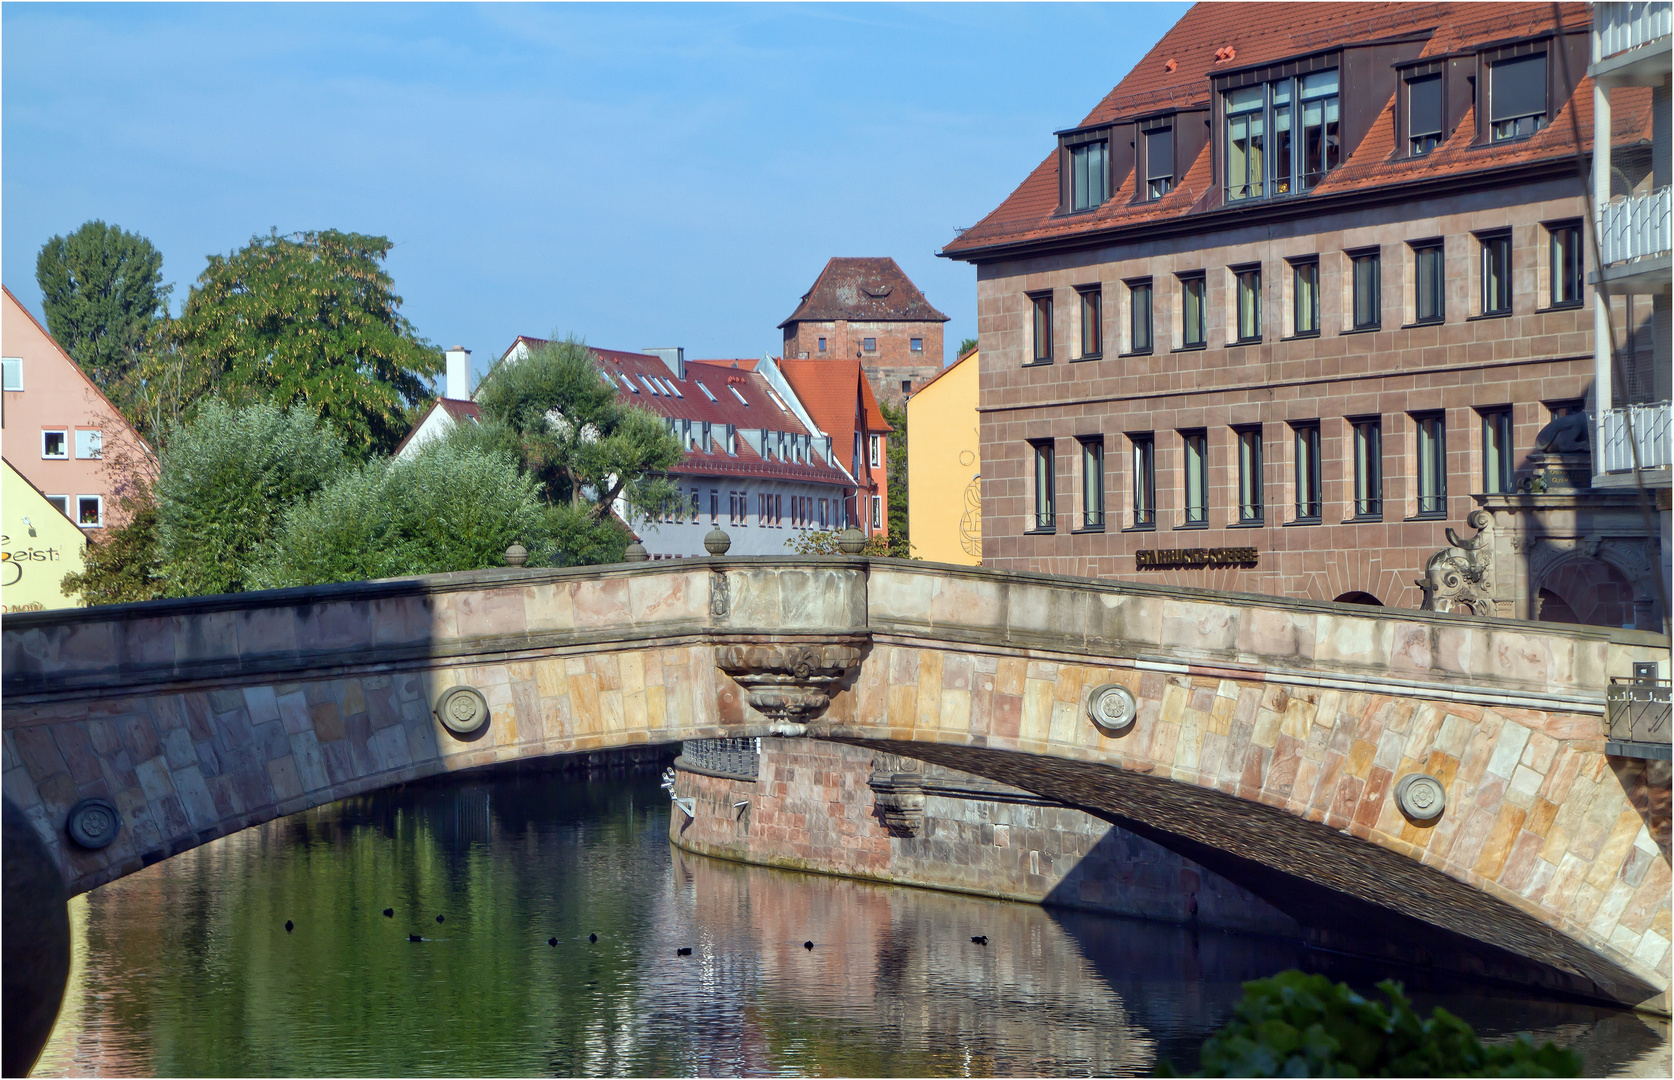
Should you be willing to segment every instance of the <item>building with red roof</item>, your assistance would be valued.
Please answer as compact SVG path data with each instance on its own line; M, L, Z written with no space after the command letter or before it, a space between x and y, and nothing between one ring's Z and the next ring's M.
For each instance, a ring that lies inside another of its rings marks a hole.
M835 257L830 259L791 315L781 323L784 359L817 360L851 359L860 361L877 398L899 405L908 394L941 371L943 359L943 327L949 318L934 307L891 257Z
M1667 399L1667 344L1657 353L1650 297L1615 301L1627 376L1596 400L1591 275L1597 271L1583 183L1594 123L1589 7L1582 4L1196 4L1083 119L1050 135L1045 157L1000 205L941 252L978 267L983 563L991 566L1404 607L1453 603L1419 584L1431 559L1479 558L1450 545L1449 529L1480 508L1492 528L1471 549L1498 566L1491 592L1456 600L1478 612L1659 628L1655 542L1637 523L1630 493L1564 479L1592 468L1561 457L1549 426L1568 415ZM1668 113L1664 86L1620 85L1610 95L1606 132L1621 193L1668 189L1666 158L1652 170L1653 94Z
M847 510L848 517L867 535L888 536L888 435L894 430L884 418L863 365L857 360L780 360L776 362L799 400L803 402L818 429L830 438L839 455L848 450L847 465L856 482L856 497Z

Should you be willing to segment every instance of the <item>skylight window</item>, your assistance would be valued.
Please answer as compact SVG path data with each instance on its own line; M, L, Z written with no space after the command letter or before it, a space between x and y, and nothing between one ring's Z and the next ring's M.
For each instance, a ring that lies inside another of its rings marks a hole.
M638 394L642 391L630 380L626 374L619 375L619 377L624 385L633 393Z
M615 384L608 372L601 370L599 372L601 378L605 384L615 390Z
M655 396L663 396L662 392L655 378L642 376L642 380L647 388Z
M729 385L729 388L734 396L743 404L748 408L748 402L737 388L738 387Z
M767 390L768 396L771 400L781 412L789 412L787 405L770 386Z
M709 401L716 402L717 400L714 394L700 381L695 381L696 385Z

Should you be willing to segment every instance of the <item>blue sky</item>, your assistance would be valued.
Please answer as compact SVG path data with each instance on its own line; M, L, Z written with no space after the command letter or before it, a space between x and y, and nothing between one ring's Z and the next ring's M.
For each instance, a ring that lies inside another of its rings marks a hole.
M34 257L44 241L97 217L148 237L162 250L177 309L210 253L227 253L259 233L329 227L390 236L395 244L388 263L409 320L433 343L471 347L479 372L519 333L574 332L605 348L685 345L688 357L749 356L780 349L778 329L830 255L890 255L949 317L948 350L975 331L975 268L933 254L1001 201L1052 148L1051 131L1078 123L1188 5L446 5L45 5L6 3L0 11L0 221L4 282L39 315Z

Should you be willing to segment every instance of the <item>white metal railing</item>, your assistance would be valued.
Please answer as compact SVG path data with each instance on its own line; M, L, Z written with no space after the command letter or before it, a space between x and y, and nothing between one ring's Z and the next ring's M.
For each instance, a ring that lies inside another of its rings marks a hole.
M1631 471L1634 465L1633 442L1638 443L1640 467L1648 469L1674 466L1674 433L1669 401L1654 404L1629 406L1601 412L1598 419L1599 445L1602 449L1603 473ZM1632 441L1628 435L1631 423Z
M1674 33L1674 6L1665 0L1654 2L1603 2L1594 4L1594 27L1599 39L1599 58L1606 58L1643 45Z
M1598 230L1604 264L1609 265L1669 252L1674 241L1674 190L1666 186L1642 195L1616 199L1604 205L1599 211Z

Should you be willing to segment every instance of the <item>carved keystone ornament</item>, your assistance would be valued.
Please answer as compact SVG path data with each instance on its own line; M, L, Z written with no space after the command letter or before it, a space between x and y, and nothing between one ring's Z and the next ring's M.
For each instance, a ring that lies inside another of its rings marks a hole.
M1440 817L1445 807L1446 800L1445 789L1440 780L1427 774L1413 773L1403 777L1395 784L1394 795L1399 809L1408 817L1416 822L1430 822Z
M805 644L723 645L716 648L716 664L746 691L749 704L760 713L777 720L799 723L809 722L827 707L834 686L861 661L861 649L854 644Z
M80 847L90 850L98 850L111 844L120 832L122 822L120 813L114 804L103 798L94 797L81 800L70 809L66 821L66 830L70 838Z
M1103 684L1090 691L1087 703L1088 716L1101 733L1108 736L1120 736L1130 731L1137 717L1137 706L1132 693L1124 686L1117 684Z
M479 731L489 720L489 710L485 699L480 692L469 686L457 685L444 690L437 700L434 711L437 718L449 731L459 736L467 736Z

